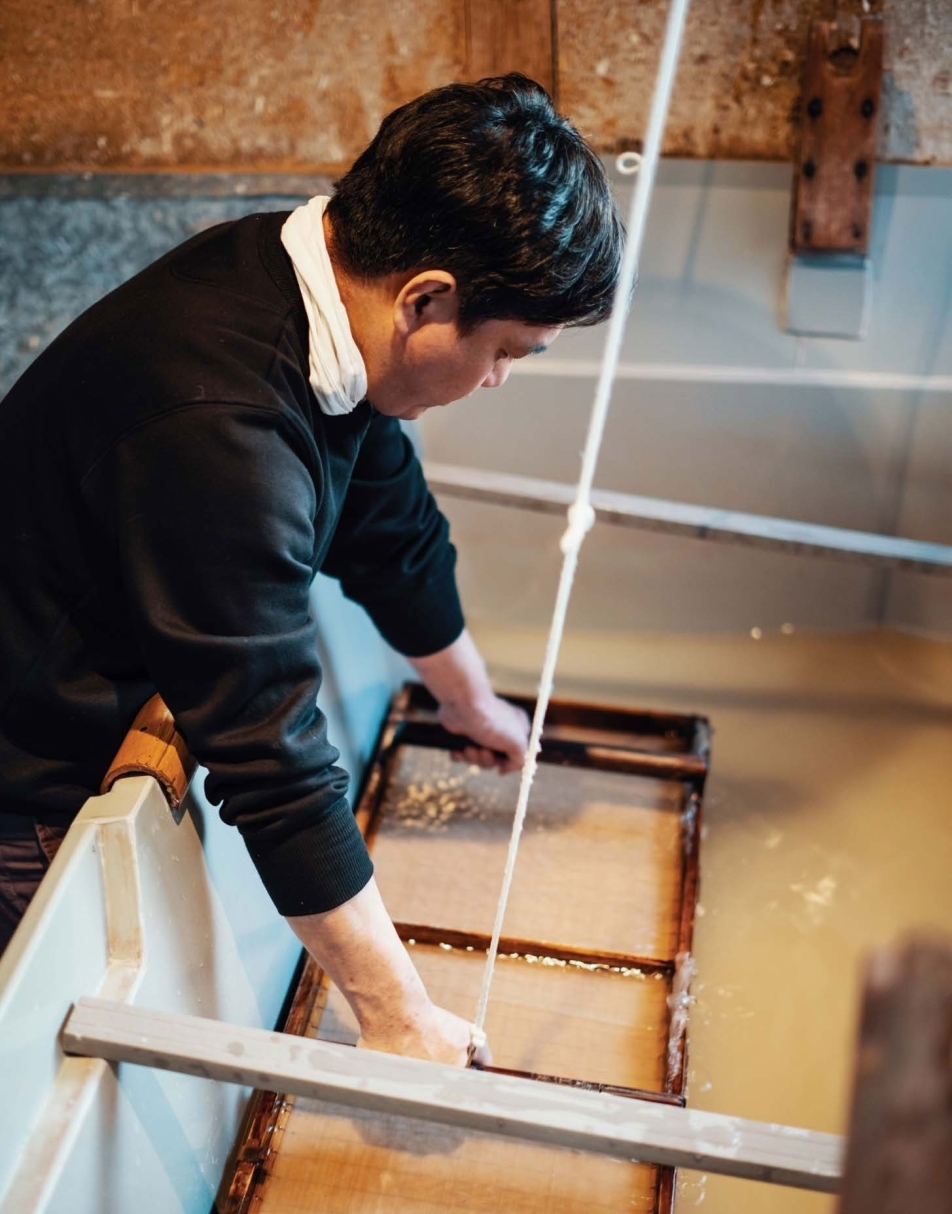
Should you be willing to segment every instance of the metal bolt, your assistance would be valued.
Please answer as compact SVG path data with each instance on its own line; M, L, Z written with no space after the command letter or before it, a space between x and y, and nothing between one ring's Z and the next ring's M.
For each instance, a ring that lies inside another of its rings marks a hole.
M857 180L861 182L866 176L868 172L868 165L866 161L861 159L854 164L854 173Z
M802 171L805 177L809 178L813 178L816 172L816 167L815 163L812 159L808 159L803 165Z
M874 101L870 98L865 98L861 105L861 113L863 117L868 119L873 116L875 109Z
M862 238L863 232L861 226L857 223L852 224L852 234L854 239L858 241Z
M813 97L809 102L807 108L807 113L811 119L816 119L822 114L823 110L822 100L818 97Z

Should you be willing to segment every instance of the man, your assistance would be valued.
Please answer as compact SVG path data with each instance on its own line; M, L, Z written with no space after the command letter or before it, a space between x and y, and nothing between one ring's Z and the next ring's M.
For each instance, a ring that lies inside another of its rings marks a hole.
M505 381L513 360L546 349L565 325L595 323L607 315L618 271L621 226L598 161L537 84L512 76L434 90L392 113L333 194L286 214L255 215L202 233L159 260L85 313L38 358L0 407L0 949L5 945L71 819L98 784L138 707L158 689L195 758L208 769L206 792L240 831L275 906L349 999L369 1047L459 1063L466 1059L470 1026L431 1003L383 907L316 699L321 678L308 590L318 569L336 577L436 696L444 726L473 740L462 757L506 771L520 767L527 743L527 720L492 692L483 663L464 625L454 579L455 550L399 422Z

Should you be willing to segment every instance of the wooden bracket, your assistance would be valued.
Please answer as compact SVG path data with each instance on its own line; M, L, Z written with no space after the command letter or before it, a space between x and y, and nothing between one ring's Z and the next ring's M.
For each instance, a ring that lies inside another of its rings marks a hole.
M145 774L153 776L161 786L172 808L177 809L187 789L196 764L188 753L185 743L178 733L171 712L157 693L140 710L107 772L102 782L100 793L107 793L121 776Z
M833 23L815 20L811 25L803 81L802 106L802 140L797 164L791 218L790 247L794 253L829 252L867 254L883 63L884 27L879 18L866 18L862 20L858 51L835 49L831 41Z
M554 0L465 0L465 70L467 78L474 80L518 70L541 84L554 99L557 90L556 51L556 21Z

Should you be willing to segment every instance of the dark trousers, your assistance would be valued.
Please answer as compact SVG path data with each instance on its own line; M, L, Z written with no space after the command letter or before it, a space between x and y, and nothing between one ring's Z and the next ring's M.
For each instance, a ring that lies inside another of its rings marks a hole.
M2 954L50 865L66 833L66 827L50 827L24 816L0 812L0 954Z

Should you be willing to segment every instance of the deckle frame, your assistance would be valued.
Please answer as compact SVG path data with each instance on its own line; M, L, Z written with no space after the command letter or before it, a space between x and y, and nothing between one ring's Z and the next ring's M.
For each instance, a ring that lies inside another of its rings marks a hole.
M500 952L635 969L664 981L669 994L666 1033L669 1046L660 1091L642 1091L614 1084L588 1082L584 1076L548 1076L520 1070L504 1071L548 1082L600 1088L634 1098L683 1105L686 1058L687 1001L679 999L690 979L690 967L681 968L678 960L690 956L697 898L701 808L711 742L707 719L695 715L636 711L554 700L548 712L541 762L671 781L677 789L680 843L677 859L679 892L671 955L663 958L618 951L591 950L548 940L503 937ZM394 772L407 746L452 750L456 740L437 723L435 702L421 686L409 683L395 696L366 777L357 808L357 821L372 850L382 823L382 810ZM216 1210L221 1214L247 1214L260 1208L273 1163L293 1112L295 1100L273 1092L256 1092L225 1177ZM329 982L313 961L307 958L293 993L284 1027L286 1034L315 1035L329 997ZM453 930L436 924L396 923L402 939L484 952L489 940L485 933ZM654 1210L667 1214L673 1209L675 1170L658 1166ZM531 712L532 701L519 697L510 697Z

